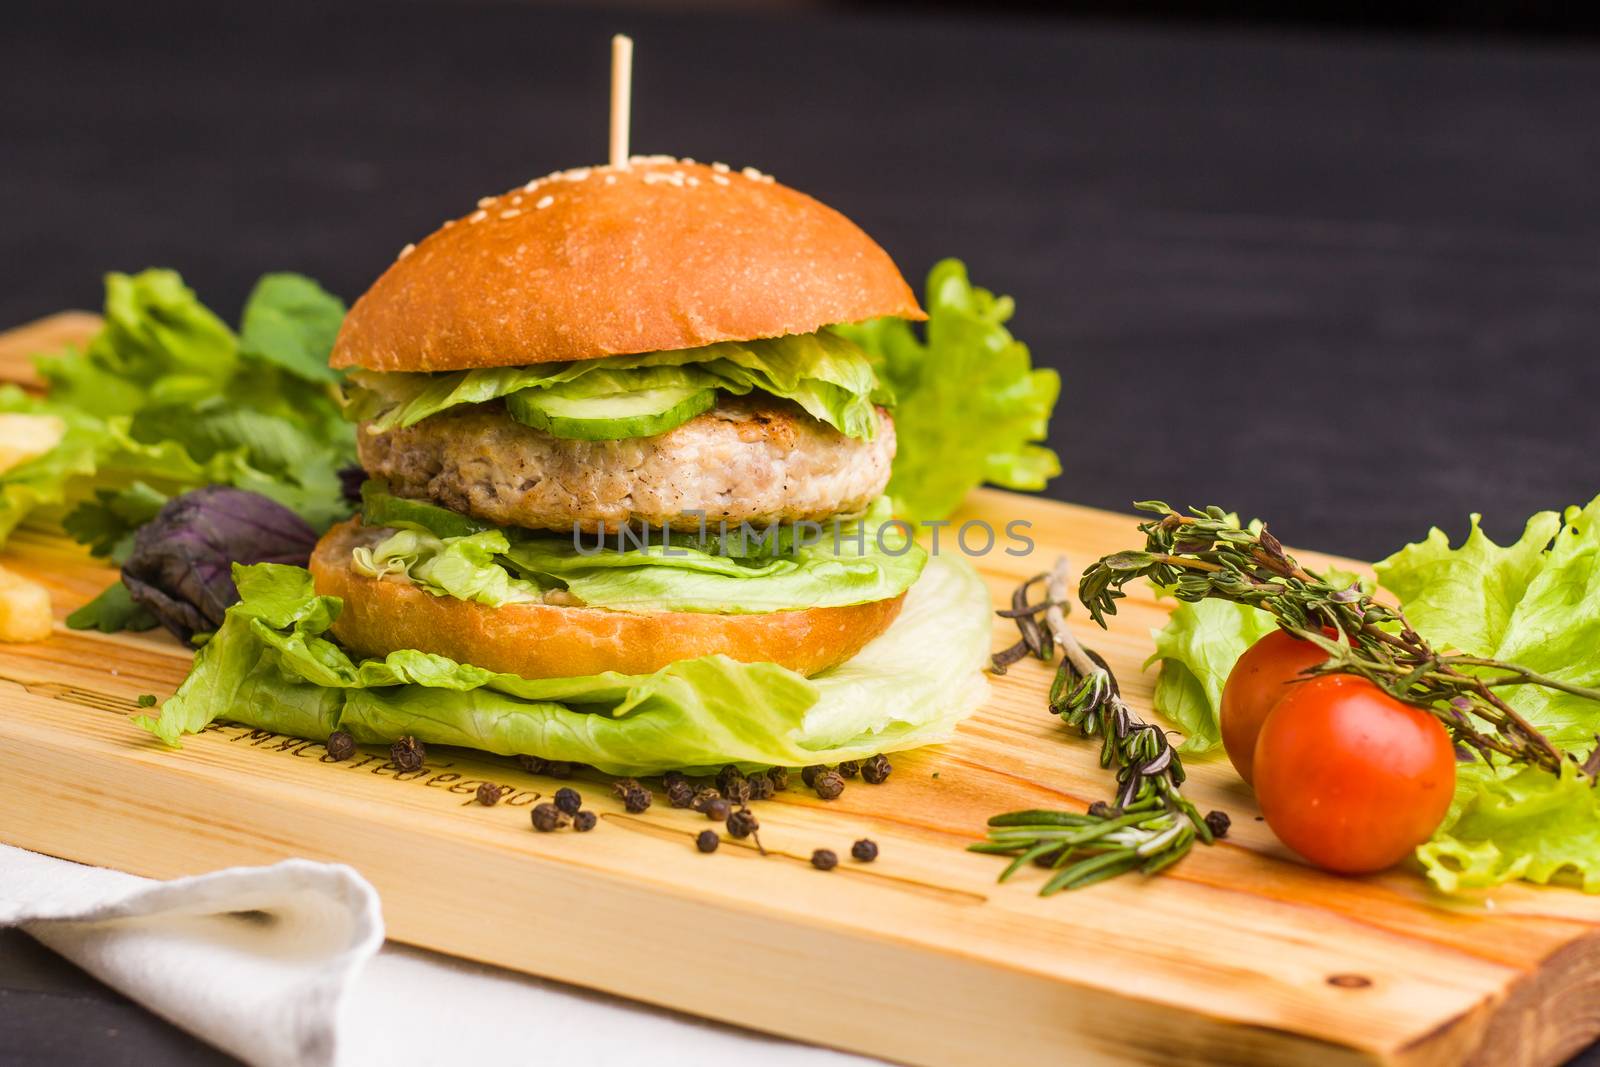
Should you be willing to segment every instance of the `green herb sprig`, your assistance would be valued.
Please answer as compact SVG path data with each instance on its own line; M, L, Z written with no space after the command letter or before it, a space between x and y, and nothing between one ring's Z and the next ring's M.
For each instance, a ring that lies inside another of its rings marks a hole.
M1243 528L1217 506L1181 514L1164 503L1152 500L1135 506L1160 517L1138 525L1147 538L1144 550L1118 552L1100 559L1083 573L1078 598L1102 627L1129 582L1142 578L1169 589L1182 601L1221 599L1258 608L1274 615L1282 628L1326 651L1328 660L1308 674L1351 673L1367 679L1395 698L1428 711L1441 721L1457 744L1487 761L1495 756L1558 774L1566 758L1541 732L1496 692L1503 687L1534 684L1600 702L1600 691L1573 685L1500 660L1437 651L1411 627L1400 610L1377 602L1357 584L1341 585L1301 566L1266 528ZM1327 636L1324 627L1337 631L1338 639Z
M1227 817L1219 811L1204 817L1180 792L1186 774L1164 731L1139 719L1122 699L1119 686L1102 657L1082 646L1066 626L1067 588L1064 559L1053 572L1032 577L1014 592L1011 609L997 614L1017 621L1022 640L993 658L996 674L1027 654L1050 663L1057 648L1063 653L1048 698L1050 711L1081 736L1101 739L1100 764L1116 772L1117 789L1114 803L1096 802L1084 813L1032 809L999 815L989 819L987 840L968 846L971 851L1015 856L998 878L1002 883L1029 862L1057 871L1041 888L1041 896L1083 887L1136 870L1149 876L1183 859L1197 839L1208 844L1227 830ZM1047 586L1046 600L1029 604L1029 590L1043 581Z

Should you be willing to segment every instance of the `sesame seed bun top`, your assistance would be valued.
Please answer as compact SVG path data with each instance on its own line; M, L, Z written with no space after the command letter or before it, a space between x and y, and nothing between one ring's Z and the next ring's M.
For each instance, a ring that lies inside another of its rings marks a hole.
M480 202L477 210L407 248L348 313L331 354L331 365L386 371L434 371L586 359L811 332L824 326L884 316L925 318L909 287L885 251L840 213L750 168L740 170L665 157L636 157L625 167L593 167L561 172Z

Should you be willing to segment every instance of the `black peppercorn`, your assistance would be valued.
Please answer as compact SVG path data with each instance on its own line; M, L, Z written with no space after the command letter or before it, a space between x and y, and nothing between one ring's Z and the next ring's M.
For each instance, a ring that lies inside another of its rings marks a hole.
M710 820L720 822L729 819L731 807L727 801L719 797L707 801L700 809Z
M568 820L567 815L551 803L540 803L534 807L531 813L532 824L536 831L547 832L553 831L566 824Z
M862 765L862 776L867 783L874 784L881 784L888 778L892 771L892 765L886 756L879 754L872 757Z
M572 822L574 830L580 832L587 832L593 829L597 822L597 816L593 811L581 810L573 815Z
M498 803L501 795L501 788L495 783L484 781L477 787L475 799L483 806L493 806Z
M686 780L681 777L666 783L666 795L672 807L677 808L689 808L693 803L695 792L693 786Z
M841 762L836 769L838 774L847 779L852 779L858 776L861 768L859 762L851 760Z
M788 789L790 776L787 768L773 767L768 770L766 776L772 784L775 791L780 792Z
M1231 819L1226 813L1220 810L1213 810L1204 816L1204 822L1216 839L1226 837L1231 826Z
M816 776L812 784L817 795L824 800L832 800L841 795L845 787L844 779L835 771L825 770Z
M541 774L545 772L547 763L544 759L531 755L518 755L516 758L522 769L531 774Z
M821 765L812 765L802 769L801 774L801 778L804 785L808 788L814 787L816 777L827 769Z
M816 849L811 858L812 865L817 869L825 871L835 868L839 862L837 856L833 851L826 849Z
M745 804L752 798L752 786L750 780L741 776L737 778L730 778L720 786L723 796L730 802L736 804Z
M703 787L695 791L691 804L695 810L704 811L707 805L713 801L721 799L721 795L715 788Z
M770 778L763 774L750 777L745 782L749 795L749 800L756 801L769 799L775 794L776 790Z
M726 796L730 795L729 786L730 782L743 780L746 776L734 765L725 765L716 775L716 786Z
M622 795L622 799L626 812L637 814L647 810L651 805L653 798L649 790L635 782L634 786L625 791Z
M426 756L425 745L414 737L407 735L396 739L391 745L390 753L392 762L403 772L418 771L424 764Z
M356 752L356 744L351 734L342 730L335 730L329 736L326 743L327 753L334 761L342 761L351 757Z
M551 760L546 762L543 773L551 777L563 780L570 778L574 772L575 765L569 761Z
M716 851L720 842L719 838L715 831L708 829L700 832L696 838L696 846L701 853L711 853Z
M671 788L674 783L680 782L686 784L692 785L687 777L682 772L676 771L668 771L662 775L662 784L664 789Z
M570 816L576 815L582 807L582 798L578 791L569 787L562 787L556 791L553 797L553 803L563 813Z
M861 862L871 862L877 858L879 849L875 842L869 839L862 839L855 842L851 851L853 858Z
M759 829L759 823L754 814L747 808L741 808L728 815L726 823L727 830L731 836L742 839Z

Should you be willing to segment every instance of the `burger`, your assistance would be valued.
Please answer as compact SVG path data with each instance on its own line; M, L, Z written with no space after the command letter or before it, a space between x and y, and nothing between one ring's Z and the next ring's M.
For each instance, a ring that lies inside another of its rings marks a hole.
M929 557L883 496L896 452L894 402L870 357L840 328L878 319L926 317L888 254L845 216L753 169L637 156L623 165L561 171L489 198L405 250L348 312L332 351L366 477L359 514L323 535L305 571L268 565L238 571L241 599L175 700L266 701L306 736L341 729L369 742L404 736L635 773L736 763L792 766L854 758L940 739L982 699L989 632L985 586L959 558Z

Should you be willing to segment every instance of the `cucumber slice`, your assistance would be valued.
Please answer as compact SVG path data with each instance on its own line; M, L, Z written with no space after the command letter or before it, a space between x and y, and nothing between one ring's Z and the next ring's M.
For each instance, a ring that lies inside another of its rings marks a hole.
M387 481L369 478L361 487L363 524L370 527L412 527L421 529L441 538L468 536L486 530L490 526L470 517L427 502L391 495Z
M507 409L513 419L557 437L586 440L610 440L648 437L663 433L710 409L716 403L716 388L690 386L668 386L599 396L575 397L564 395L559 388L536 388L519 391L506 398Z

